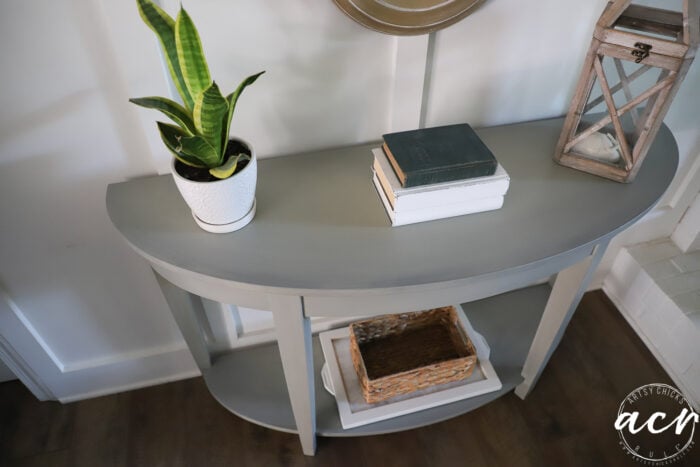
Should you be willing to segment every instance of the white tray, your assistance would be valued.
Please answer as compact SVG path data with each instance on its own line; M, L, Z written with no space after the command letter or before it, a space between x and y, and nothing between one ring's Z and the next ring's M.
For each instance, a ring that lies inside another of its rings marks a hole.
M346 429L368 424L495 391L501 389L502 384L489 360L490 350L483 336L475 332L460 306L455 305L458 315L464 329L476 348L478 361L472 375L464 380L436 386L374 404L369 404L364 401L359 381L352 363L350 350L349 327L341 328L325 332L319 334L326 363L323 367L321 375L326 389L335 396L342 426Z

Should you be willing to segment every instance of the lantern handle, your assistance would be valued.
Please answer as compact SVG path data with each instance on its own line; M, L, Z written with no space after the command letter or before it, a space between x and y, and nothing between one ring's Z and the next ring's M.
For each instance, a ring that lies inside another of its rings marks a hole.
M690 50L696 50L700 41L700 0L683 0L682 17L683 15L683 43L687 45ZM602 30L612 28L620 17L625 12L632 2L632 0L611 0L607 4L596 25L596 32L602 32Z
M700 42L700 0L683 0L683 41L688 45L691 50L696 50Z
M597 28L611 28L628 7L632 0L611 0L606 6L597 23ZM687 0L683 1L687 3Z

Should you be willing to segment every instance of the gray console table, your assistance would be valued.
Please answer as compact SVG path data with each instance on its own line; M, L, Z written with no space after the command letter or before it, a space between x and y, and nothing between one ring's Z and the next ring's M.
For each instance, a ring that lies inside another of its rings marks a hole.
M305 454L314 454L317 436L355 436L405 430L447 419L474 409L510 391L524 398L531 390L558 343L610 239L645 214L667 189L676 171L679 153L673 136L666 126L661 130L634 184L623 185L557 165L551 159L563 120L555 119L478 130L482 138L511 175L511 186L501 210L392 229L371 183L372 144L260 161L256 218L247 228L231 234L210 234L198 229L168 174L109 185L106 204L112 221L136 252L151 264L168 303L212 394L228 409L247 420L273 429L298 433ZM342 429L333 398L322 389L319 376L323 358L317 339L310 333L311 316L343 317L364 316L423 309L464 302L469 319L491 344L493 364L504 385L500 391L349 430ZM212 359L201 331L202 299L272 311L279 342L230 352ZM531 285L556 274L553 285Z

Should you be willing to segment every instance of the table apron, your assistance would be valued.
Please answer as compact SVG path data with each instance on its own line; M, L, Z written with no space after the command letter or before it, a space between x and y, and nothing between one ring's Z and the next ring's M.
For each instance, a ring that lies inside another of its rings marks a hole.
M331 294L323 291L265 288L250 288L234 282L176 268L166 263L147 258L155 271L177 287L204 298L224 303L268 311L271 298L282 296L292 296L303 297L305 316L337 318L375 315L424 309L479 300L537 283L582 260L591 254L595 245L585 245L553 258L513 269L448 283L430 284L408 287L359 291L338 291Z
M382 293L381 291L371 291L361 295L333 296L318 296L311 294L304 296L304 311L306 316L311 317L321 316L326 317L373 316L391 313L428 309L456 304L467 303L525 287L548 280L551 276L591 255L595 246L586 246L552 260L543 261L534 265L503 271L449 284L425 285Z

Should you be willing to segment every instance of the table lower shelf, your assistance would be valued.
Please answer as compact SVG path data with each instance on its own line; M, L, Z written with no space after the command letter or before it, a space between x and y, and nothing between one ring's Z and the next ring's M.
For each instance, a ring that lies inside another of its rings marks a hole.
M499 391L379 422L350 429L342 429L334 397L327 393L323 387L320 374L324 359L318 337L313 337L313 351L315 375L317 434L324 436L357 436L383 434L420 427L455 417L475 409L509 392L522 381L521 370L544 309L550 290L548 285L534 286L463 305L464 310L475 329L485 337L491 348L491 361L504 386ZM204 378L211 393L222 405L235 414L249 421L275 430L296 433L296 427L288 394L279 353L276 343L235 351L217 358L210 369L204 371Z

